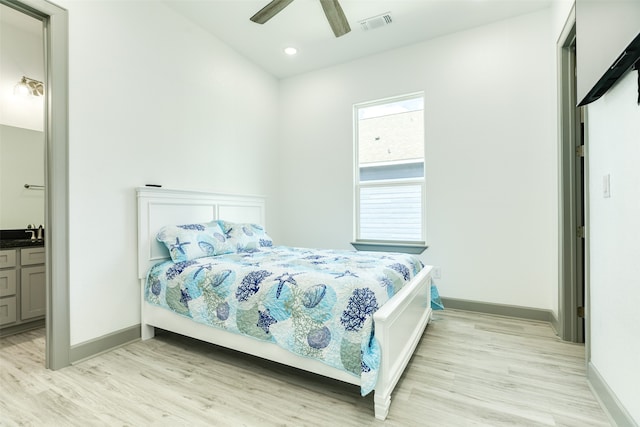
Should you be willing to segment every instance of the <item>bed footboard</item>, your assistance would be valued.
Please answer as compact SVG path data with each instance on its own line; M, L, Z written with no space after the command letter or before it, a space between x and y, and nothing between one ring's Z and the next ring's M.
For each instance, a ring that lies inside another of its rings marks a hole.
M388 414L391 402L391 395L423 334L432 314L430 299L431 267L425 267L416 278L374 314L376 337L381 347L381 362L374 394L374 412L376 418L384 420ZM155 327L158 327L226 347L353 384L359 385L359 379L316 361L298 356L272 344L263 346L256 346L253 339L221 330L213 329L205 325L195 323L189 319L176 316L168 310L145 303L143 298L141 324L142 340L153 338ZM144 290L144 279L141 284Z
M402 290L374 314L375 330L375 335L381 347L381 363L375 390L374 400L375 404L375 417L384 421L388 413L391 401L391 394L408 363L431 317L432 312L430 300L431 272L431 267L426 266L409 285L405 286Z

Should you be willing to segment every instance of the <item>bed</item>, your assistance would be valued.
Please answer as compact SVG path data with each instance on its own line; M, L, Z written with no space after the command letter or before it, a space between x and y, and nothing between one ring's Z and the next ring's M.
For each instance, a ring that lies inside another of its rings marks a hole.
M156 327L359 386L364 394L373 389L375 418L385 419L390 408L391 394L431 318L431 267L410 265L402 268L390 254L374 255L385 257L383 261L366 254L349 251L355 256L361 256L356 260L347 260L344 251L328 251L312 252L308 249L272 247L272 241L260 239L266 250L253 250L212 257L223 264L226 272L233 267L244 268L251 264L261 267L251 286L268 276L276 280L272 288L279 299L298 280L302 286L304 274L297 276L300 261L321 264L318 259L333 259L362 266L385 263L391 267L387 272L405 277L406 283L388 292L390 298L382 304L384 295L377 295L381 304L371 316L362 316L354 327L353 319L344 314L333 322L342 324L351 331L362 328L365 319L371 323L371 334L375 339L367 338L368 330L363 328L364 339L373 349L369 356L363 345L357 373L331 361L278 345L273 338L288 321L277 309L267 310L262 302L256 330L234 331L208 325L192 313L180 312L185 307L197 307L194 291L189 295L190 282L184 285L182 296L164 299L168 290L161 290L159 278L187 275L200 278L210 273L212 261L206 257L179 263L171 261L168 246L173 256L184 247L179 240L166 246L155 237L171 225L220 223L224 233L224 224L253 224L259 232L265 221L265 201L263 197L152 188L137 188L138 210L138 275L141 285L141 334L143 340L152 338ZM312 348L322 350L330 348L328 337L332 336L325 327L304 331ZM323 284L329 279L317 278L314 283L323 283L321 288L317 286L300 295L306 307L311 307L332 291ZM342 267L345 273L337 274L328 266L323 266L326 274L355 281L358 275L365 281L366 273ZM257 287L246 286L243 291L236 291L235 298L243 304L259 293ZM265 257L273 258L280 265L267 267ZM227 306L223 315L228 316L229 310ZM370 373L367 364L375 369Z

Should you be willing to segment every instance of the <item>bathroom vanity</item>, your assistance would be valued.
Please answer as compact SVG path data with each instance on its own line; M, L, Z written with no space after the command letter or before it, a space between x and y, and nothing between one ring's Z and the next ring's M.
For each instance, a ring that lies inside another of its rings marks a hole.
M0 336L11 334L42 326L44 325L46 309L45 249L43 240L19 239L6 239L4 235L0 243Z

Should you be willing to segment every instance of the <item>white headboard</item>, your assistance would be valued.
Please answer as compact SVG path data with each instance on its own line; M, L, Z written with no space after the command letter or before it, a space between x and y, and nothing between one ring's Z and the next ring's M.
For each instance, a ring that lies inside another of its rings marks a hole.
M168 251L164 245L156 240L156 235L159 229L166 225L175 225L192 223L207 222L216 219L223 219L235 222L247 222L265 225L265 198L260 196L250 196L155 188L147 187L136 188L138 207L138 278L145 279L148 271L155 264L170 257Z

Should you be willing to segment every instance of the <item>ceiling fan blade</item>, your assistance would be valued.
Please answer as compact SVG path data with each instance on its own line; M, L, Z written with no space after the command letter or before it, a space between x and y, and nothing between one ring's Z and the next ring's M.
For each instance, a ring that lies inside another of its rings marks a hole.
M294 0L273 0L249 19L252 21L261 24L263 24L269 20L281 11Z
M350 32L351 29L344 13L338 1L339 0L320 0L322 6L325 14L333 31L335 36L339 37Z

